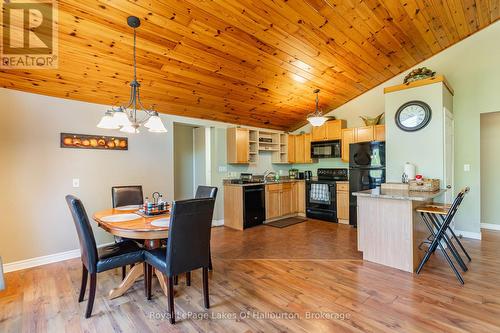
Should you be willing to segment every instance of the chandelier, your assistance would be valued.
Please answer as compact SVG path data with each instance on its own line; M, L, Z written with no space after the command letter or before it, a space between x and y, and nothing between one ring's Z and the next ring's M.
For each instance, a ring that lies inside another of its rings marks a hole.
M143 105L140 98L140 84L137 80L136 49L136 30L140 25L140 18L133 16L128 16L127 21L128 25L134 29L133 40L133 79L130 83L131 90L130 95L130 99L128 103L117 107L113 107L104 114L97 126L104 129L118 129L122 132L131 133L139 133L139 127L142 125L151 132L158 133L165 133L167 131L160 118L157 111L154 108L146 109ZM142 116L137 113L142 110L144 113Z
M324 116L320 109L319 108L319 95L320 89L316 89L312 92L316 94L316 107L315 112L312 113L307 116L307 119L311 125L315 127L322 126L328 119L328 117Z

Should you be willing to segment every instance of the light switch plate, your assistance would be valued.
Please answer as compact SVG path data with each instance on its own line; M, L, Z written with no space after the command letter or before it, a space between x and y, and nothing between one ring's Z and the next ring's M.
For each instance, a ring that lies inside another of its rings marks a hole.
M73 188L79 188L80 186L80 182L79 178L73 178L72 180Z
M469 172L470 170L470 164L464 164L464 170L465 172Z

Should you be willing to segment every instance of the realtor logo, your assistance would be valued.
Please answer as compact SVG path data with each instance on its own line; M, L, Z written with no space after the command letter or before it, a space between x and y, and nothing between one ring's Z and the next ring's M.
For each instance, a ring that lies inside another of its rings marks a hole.
M57 68L58 64L57 13L57 5L55 0L36 0L10 1L6 0L2 5L2 34L0 55L1 59L0 68L9 69L30 69Z

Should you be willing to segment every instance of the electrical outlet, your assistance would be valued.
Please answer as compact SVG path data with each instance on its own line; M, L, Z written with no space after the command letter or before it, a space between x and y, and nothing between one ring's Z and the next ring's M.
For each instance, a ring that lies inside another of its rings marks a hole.
M80 186L80 182L79 178L73 178L72 180L73 188L79 188Z
M470 172L470 164L464 164L464 171L466 172Z
M223 173L227 172L227 166L220 166L218 167L218 171L219 173Z

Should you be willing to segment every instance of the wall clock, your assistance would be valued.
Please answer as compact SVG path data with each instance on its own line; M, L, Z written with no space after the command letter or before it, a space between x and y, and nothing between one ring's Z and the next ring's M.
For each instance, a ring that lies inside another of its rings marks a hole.
M431 109L429 105L424 102L420 101L411 101L402 105L397 111L395 116L395 120L396 124L401 130L409 132L417 131L423 128L430 122L431 118Z

